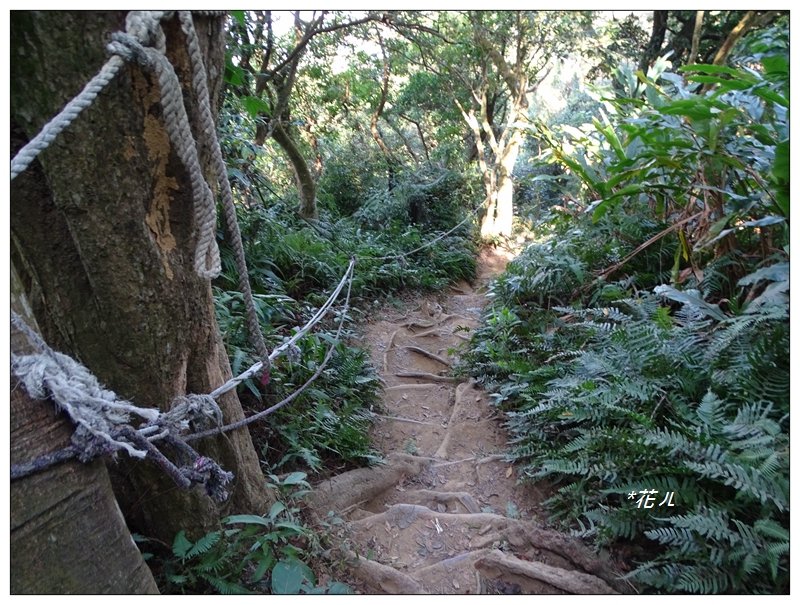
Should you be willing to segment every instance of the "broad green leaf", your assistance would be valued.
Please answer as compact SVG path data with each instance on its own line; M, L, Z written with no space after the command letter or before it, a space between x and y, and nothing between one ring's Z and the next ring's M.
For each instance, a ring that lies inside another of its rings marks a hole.
M240 98L240 100L246 110L252 117L256 117L261 113L269 115L271 112L271 108L269 104L261 98L252 96L244 96Z
M273 594L299 594L304 580L312 584L314 583L314 575L310 568L305 564L300 561L293 559L286 559L278 562L272 570L272 574L271 585Z
M678 72L697 72L709 74L721 73L741 78L750 78L754 84L757 81L754 77L738 69L727 66L706 64L690 64L678 68Z
M339 582L331 582L328 586L327 594L338 595L346 595L353 594L353 590L346 584Z
M259 563L253 573L252 578L252 582L259 582L269 570L275 562L270 552L270 556L263 556L259 559Z
M224 81L228 84L235 87L243 85L245 81L247 72L241 67L228 62L225 67Z
M286 505L280 501L276 501L272 506L270 510L269 515L270 520L274 521L277 516L282 512L286 510Z
M306 528L291 522L285 521L283 522L278 522L274 524L275 529L276 528L291 530L290 531L299 535L305 534L307 532Z
M790 265L788 262L776 263L767 267L763 267L737 281L739 286L752 285L764 280L774 282L788 280L790 273Z
M782 95L767 87L765 82L765 85L752 88L753 94L759 97L777 104L788 109L789 105L789 100Z
M693 75L686 78L690 81L707 84L715 84L719 85L719 91L738 90L744 90L752 87L752 83L746 82L739 80L733 80L716 76L704 75Z
M232 18L242 27L246 27L245 14L245 10L230 10L229 13Z
M265 518L258 515L244 514L242 515L233 515L226 518L224 522L227 524L235 524L240 523L261 525L267 527L271 526L270 522Z
M662 107L659 111L666 115L680 115L685 116L693 120L704 120L712 118L713 114L710 107L704 102L698 98L690 99L674 101Z
M292 472L284 479L281 482L282 485L296 485L305 482L307 477L306 473L302 472Z
M654 293L678 302L692 306L703 312L707 315L719 321L724 321L726 318L725 314L719 309L718 305L708 303L702 299L697 291L690 290L684 291L680 291L671 286L665 285L661 285L654 288Z
M790 177L790 154L789 139L779 142L775 149L775 155L772 170L772 179L776 187L776 194L777 204L782 214L788 217L790 208L789 202L790 187L789 189Z

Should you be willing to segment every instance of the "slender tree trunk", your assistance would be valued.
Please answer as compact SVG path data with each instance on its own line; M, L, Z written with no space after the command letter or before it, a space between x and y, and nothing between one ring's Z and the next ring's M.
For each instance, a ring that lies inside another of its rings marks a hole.
M399 125L391 121L385 116L383 116L384 120L389 126L398 136L402 141L405 148L414 162L416 164L420 164L420 160L410 141Z
M276 124L271 135L285 152L294 172L296 178L300 200L299 212L302 217L312 219L317 217L316 196L316 183L305 159L297 146L281 124Z
M723 65L727 60L737 41L755 24L757 17L756 11L748 11L731 31L723 43L717 51L712 62L715 65Z
M126 66L97 98L11 186L12 253L46 339L53 347L78 358L110 389L141 406L168 408L173 397L187 393L207 393L230 377L230 369L215 319L210 283L193 271L193 250L196 239L190 186L185 169L178 160L164 129L158 82L135 66ZM12 152L26 142L79 91L107 59L104 48L110 33L124 29L125 12L15 12L11 21L11 94ZM183 492L149 462L130 462L122 455L114 473L115 491L131 528L169 543L180 528L196 535L215 525L223 512L262 512L269 496L249 434L245 429L199 443L199 449L236 475L231 498L222 509L198 489ZM218 94L222 79L224 34L222 19L197 19L198 34L206 57L212 95ZM176 19L164 24L168 55L182 82L190 82L185 40ZM234 392L219 399L226 423L244 416ZM195 107L188 107L190 117L196 115Z
M705 11L701 10L695 11L695 20L693 32L691 48L689 56L687 60L687 64L693 64L697 59L702 30L702 25Z
M400 114L400 117L410 122L415 125L422 145L423 151L425 155L427 163L430 164L430 156L428 146L425 139L423 130L421 125L419 121L413 119L403 114Z
M653 12L653 26L650 39L640 60L638 68L646 73L649 66L658 56L663 45L666 34L668 11L663 11L657 10Z
M10 582L12 594L95 594L100 593L153 594L158 592L154 579L133 541L114 497L106 468L100 460L86 465L71 461L11 482L10 491L11 513L10 548ZM23 464L68 445L73 428L64 414L55 414L51 402L33 400L12 374L10 401L10 464ZM38 330L16 271L11 267L11 306L34 331ZM22 356L34 352L26 336L11 328L11 351Z

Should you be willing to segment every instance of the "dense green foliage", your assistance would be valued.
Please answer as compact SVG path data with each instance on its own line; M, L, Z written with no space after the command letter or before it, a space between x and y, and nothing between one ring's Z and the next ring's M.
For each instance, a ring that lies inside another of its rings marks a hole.
M432 290L474 275L475 206L517 202L517 214L536 221L537 238L492 287L493 301L467 362L507 415L513 457L530 481L547 480L556 487L549 504L554 518L603 546L628 541L635 560L628 578L648 590L671 592L785 592L788 586L789 98L788 30L776 12L712 11L661 11L651 34L634 15L618 21L586 12L318 13L288 16L266 11L233 12L220 126L261 325L270 347L277 346L320 307L354 256L357 262L344 341L319 379L292 404L250 429L268 471L324 473L376 460L367 436L380 385L364 351L351 345L353 320L403 289ZM293 506L279 503L266 516L229 517L224 528L194 542L179 534L161 576L173 591L319 592L306 556L317 548ZM317 370L334 338L333 316L272 369L267 385L254 378L239 389L246 412L257 412L296 390ZM257 361L246 336L232 253L221 240L224 273L214 285L217 315L235 374ZM707 62L743 17L752 29L725 65L689 64L697 24L696 57ZM531 93L549 76L563 103L553 105ZM575 71L580 52L597 87L588 91ZM658 41L659 26L667 25L671 35Z
M232 515L222 520L223 528L208 533L195 541L190 540L182 530L177 534L167 555L162 558L158 568L162 589L171 594L219 593L224 594L351 594L350 588L339 581L320 586L307 562L311 556L320 554L325 538L317 535L306 526L301 518L299 504L310 488L304 473L294 472L282 479L270 474L270 483L280 498L265 515ZM160 546L153 541L139 538L145 550Z
M621 71L618 95L605 97L605 111L585 128L565 128L565 136L539 128L551 147L551 157L578 179L590 204L556 208L539 227L540 240L528 248L493 286L494 301L476 338L470 360L472 371L493 390L496 404L506 411L513 456L531 480L548 479L557 489L549 502L553 514L580 534L606 544L625 539L639 546L638 565L627 577L656 591L699 593L788 591L789 423L788 66L786 30L779 27L752 37L737 60L741 67L692 65L682 68L686 81L660 60L646 76ZM655 490L649 507L641 506L641 490ZM674 506L660 505L671 491Z
M431 233L422 226L404 226L403 200L384 195L384 203L371 207L368 200L356 216L336 219L323 210L320 219L312 223L296 218L279 201L269 208L260 206L241 212L240 217L253 290L268 346L278 346L293 328L307 322L344 273L351 256L358 257L352 291L356 301L369 302L405 288L435 289L457 278L470 278L475 268L469 226L406 258L377 260L379 256L399 255L425 244ZM378 381L363 350L340 343L333 359L320 378L290 406L277 412L266 431L255 430L266 461L281 466L291 461L309 470L320 470L322 459L354 463L374 459L366 433L370 422L370 412L377 401ZM255 378L243 384L242 398L254 412L292 393L315 372L331 342L334 324L332 319L324 330L301 339L298 359L277 364L272 371L270 383L264 390ZM241 294L237 292L236 275L229 250L223 247L224 274L215 288L217 315L231 360L233 372L238 374L258 360L247 340ZM445 203L430 213L430 224L436 229L464 216L453 209L448 217ZM417 186L415 192L426 209L435 198L435 187Z

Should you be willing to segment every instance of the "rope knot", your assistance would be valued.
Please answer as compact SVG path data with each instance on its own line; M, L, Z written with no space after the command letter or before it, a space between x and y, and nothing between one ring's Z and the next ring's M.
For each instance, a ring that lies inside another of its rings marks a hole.
M212 459L202 456L198 456L190 466L181 467L180 474L191 482L203 485L207 495L219 502L223 502L227 499L229 494L225 486L235 477L232 473L222 470L220 466Z
M127 62L135 62L143 67L148 68L152 67L152 62L148 55L144 46L139 42L135 36L124 32L116 32L111 35L111 41L106 48L110 54L119 56Z
M172 17L174 11L145 11L135 10L128 13L126 17L126 31L137 39L142 45L149 46L153 46L163 53L165 50L165 36L161 27L161 21L166 20Z
M159 423L166 428L174 429L179 433L189 430L195 432L222 425L222 413L216 401L209 394L188 394L184 396L178 396L173 399L171 409L162 415Z

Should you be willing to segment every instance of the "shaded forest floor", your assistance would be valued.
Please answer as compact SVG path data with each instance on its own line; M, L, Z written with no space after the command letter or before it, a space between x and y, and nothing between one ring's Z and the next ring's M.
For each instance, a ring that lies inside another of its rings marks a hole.
M443 294L411 300L403 312L391 306L380 310L363 329L363 345L368 347L385 383L382 406L371 433L374 445L386 456L386 465L351 471L321 483L311 497L311 508L320 519L339 518L337 560L350 563L340 568L358 592L401 594L587 594L623 591L611 566L594 555L577 540L545 528L541 503L548 495L546 486L519 485L514 467L503 460L507 439L497 410L490 405L488 397L470 378L453 378L451 370L480 320L488 282L503 270L511 255L503 250L486 248L480 253L476 283L459 283Z

